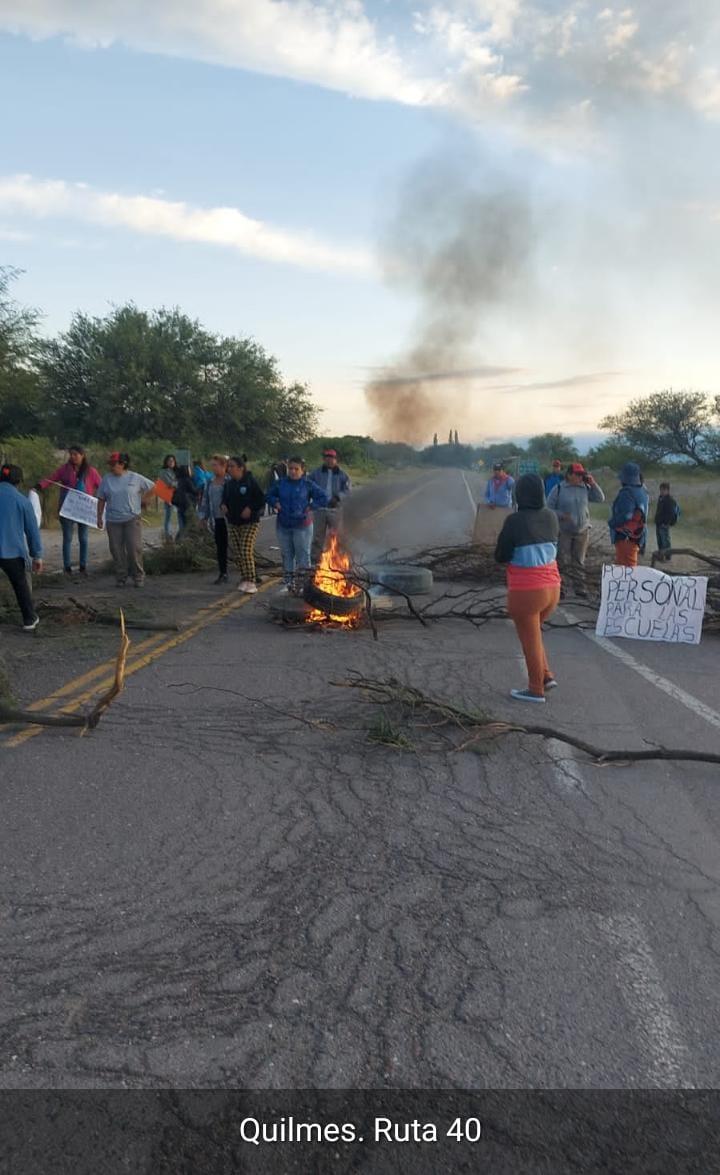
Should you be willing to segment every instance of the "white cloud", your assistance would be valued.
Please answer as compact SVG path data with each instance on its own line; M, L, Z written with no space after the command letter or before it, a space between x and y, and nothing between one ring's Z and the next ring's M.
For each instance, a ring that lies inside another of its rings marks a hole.
M38 180L26 175L0 177L0 212L7 214L76 221L87 224L128 229L144 235L166 237L176 240L216 245L270 261L313 269L363 274L372 271L371 256L359 248L332 245L309 235L284 231L247 216L237 209L229 207L197 208L184 203L140 195L127 195L97 191L81 183L70 183L60 180Z
M415 106L431 100L432 85L411 74L390 38L382 41L359 0L327 0L326 4L307 0L150 0L0 0L0 27L36 38L64 36L87 48L106 47L118 42L135 49L185 57L318 83L329 88L372 99L390 99Z
M30 234L22 230L13 230L0 225L0 241L15 242L24 242L28 241L32 238Z

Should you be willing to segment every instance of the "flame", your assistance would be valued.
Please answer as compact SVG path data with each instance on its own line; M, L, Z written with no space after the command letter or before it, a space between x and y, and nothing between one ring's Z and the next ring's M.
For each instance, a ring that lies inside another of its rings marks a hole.
M328 545L323 552L312 581L318 588L329 595L345 598L352 598L358 596L361 590L357 585L347 578L351 571L350 555L340 549L338 533L332 533ZM357 617L331 614L329 618L336 623L351 626L357 623ZM320 610L314 608L308 617L308 621L313 623L329 619L327 614Z

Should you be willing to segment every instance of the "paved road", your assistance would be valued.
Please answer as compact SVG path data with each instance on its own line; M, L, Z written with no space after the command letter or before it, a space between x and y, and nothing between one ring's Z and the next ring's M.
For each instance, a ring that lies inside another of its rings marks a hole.
M6 980L0 991L0 1082L3 1086L186 1085L306 1086L717 1086L720 967L720 776L716 767L660 764L604 769L581 763L558 745L512 739L479 752L450 753L433 731L412 732L413 752L368 742L369 710L355 694L330 684L354 671L402 678L451 699L517 718L506 692L523 677L513 632L501 621L477 630L455 621L424 630L408 620L388 622L376 644L367 632L288 631L269 622L262 595L249 603L223 602L191 639L174 640L129 677L125 692L90 738L52 731L2 747L2 965ZM622 659L578 629L566 626L548 637L560 684L542 718L609 746L641 746L644 739L716 749L720 744L716 641L690 649L624 642ZM354 541L366 551L460 540L469 533L479 480L450 471L368 486L349 512ZM265 525L262 542L272 546L272 525Z

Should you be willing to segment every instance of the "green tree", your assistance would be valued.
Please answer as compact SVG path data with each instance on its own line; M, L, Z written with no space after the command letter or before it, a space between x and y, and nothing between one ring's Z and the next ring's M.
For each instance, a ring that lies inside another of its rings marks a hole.
M576 459L578 455L572 438L558 433L549 432L531 437L528 442L526 451L529 457L541 462L547 463L556 457L564 462L570 462Z
M20 275L20 270L0 266L0 437L27 435L41 431L43 422L42 399L36 364L38 343L37 332L40 316L38 310L20 306L11 295L11 287Z
M76 313L67 331L45 345L42 364L42 381L54 434L61 443L91 437L104 443L123 436L130 444L137 438L152 439L170 437L200 447L208 443L237 451L272 452L292 441L303 442L316 428L317 412L306 387L298 383L284 385L275 360L254 340L218 337L176 308L146 312L131 304L116 308L103 318Z
M720 438L716 425L720 411L720 403L701 391L667 389L631 402L623 412L605 417L598 427L610 431L617 441L632 448L646 460L658 462L667 457L685 457L698 466L707 466L720 458Z

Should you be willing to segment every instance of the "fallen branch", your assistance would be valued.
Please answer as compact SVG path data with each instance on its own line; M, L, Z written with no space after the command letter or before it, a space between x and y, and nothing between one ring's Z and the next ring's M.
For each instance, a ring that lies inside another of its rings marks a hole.
M699 762L720 764L720 754L700 751L659 747L642 750L617 750L600 748L584 740L551 727L537 724L510 723L482 713L469 711L424 693L393 678L384 681L358 675L350 680L331 683L342 688L359 689L370 696L374 702L384 705L399 705L414 712L419 710L442 719L445 723L467 732L475 731L475 735L456 749L461 750L480 739L516 734L535 736L563 743L583 753L599 765L614 763L657 760Z
M704 554L692 548L671 548L671 551L655 551L652 556L651 563L654 568L657 562L666 562L669 554L671 558L677 556L687 556L706 563L712 567L720 569L720 558ZM668 572L670 575L674 572Z
M115 698L122 692L124 685L127 654L131 643L126 633L124 616L121 610L120 615L121 639L116 662L115 674L113 684L88 714L68 714L48 715L28 710L20 710L0 705L0 722L16 725L30 725L48 727L72 727L80 729L81 736L89 730L95 729L103 715Z

